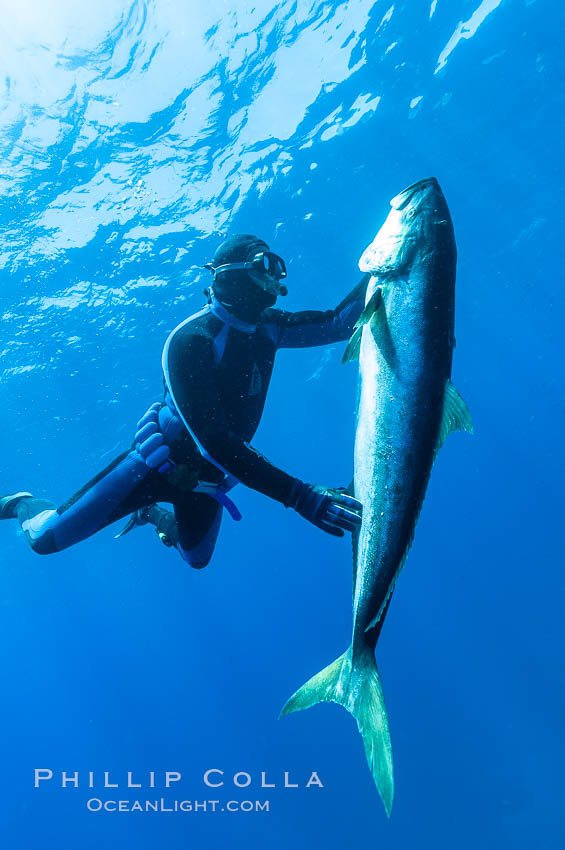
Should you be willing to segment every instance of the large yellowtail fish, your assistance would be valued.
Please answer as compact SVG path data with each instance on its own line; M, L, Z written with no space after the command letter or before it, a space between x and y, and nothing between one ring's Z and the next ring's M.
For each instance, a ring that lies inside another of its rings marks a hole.
M356 719L370 769L388 815L391 810L394 792L392 750L385 704L374 652L393 589L409 551L435 456L449 433L458 429L472 432L471 414L450 379L454 344L454 310L456 248L453 228L447 204L436 179L430 178L412 185L391 200L391 211L382 227L359 261L360 270L371 273L365 306L343 360L359 358L360 384L354 458L354 496L364 504L363 523L354 546L353 641L345 653L306 683L285 703L283 715L326 701L343 705Z

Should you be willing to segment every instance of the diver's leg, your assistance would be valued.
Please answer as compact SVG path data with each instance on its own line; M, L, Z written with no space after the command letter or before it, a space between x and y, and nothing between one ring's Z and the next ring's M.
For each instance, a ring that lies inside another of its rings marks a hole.
M124 536L140 526L149 524L153 526L156 533L162 543L168 547L176 547L179 541L179 537L177 523L173 512L167 510L156 504L151 504L135 510L119 533L115 535L116 539Z
M112 522L117 520L140 507L161 500L167 500L169 493L165 477L148 467L138 453L132 451L122 454L118 458L63 505L57 509L51 502L24 495L8 504L9 515L19 520L28 542L34 551L40 554L49 554L63 550L85 539Z
M210 561L218 534L223 510L216 500L206 495L188 492L177 492L170 499L175 505L174 513L156 504L150 504L134 511L126 524L117 537L120 537L143 525L149 524L153 526L158 537L165 546L176 548L187 563L196 568L201 568L207 565Z
M179 543L179 536L178 525L174 513L158 505L153 504L148 507L140 509L137 513L141 516L143 522L151 524L155 530L162 543L168 547L177 547Z
M176 502L174 508L178 531L178 539L177 548L184 561L194 568L199 569L205 567L211 559L219 532L223 510L221 505L214 499L208 495L197 493L188 493L183 497L182 502Z
M163 544L169 547L177 547L180 539L177 521L174 513L165 509L158 505L152 505L147 508L143 509L147 517L149 523L153 525L158 536Z
M56 551L50 530L44 523L57 514L56 505L49 501L37 498L28 493L17 493L10 496L3 497L0 501L1 506L0 519L18 519L25 533L26 538L31 547L40 554L47 554Z

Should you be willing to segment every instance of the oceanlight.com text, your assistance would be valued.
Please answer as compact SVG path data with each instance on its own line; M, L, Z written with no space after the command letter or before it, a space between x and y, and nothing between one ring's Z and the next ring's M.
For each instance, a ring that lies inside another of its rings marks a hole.
M140 800L103 800L99 798L89 798L86 803L87 809L91 812L127 813L138 812L142 813L155 812L173 813L177 812L184 813L200 813L223 812L231 813L270 812L270 801L236 800L223 801L215 800L165 800L165 798Z

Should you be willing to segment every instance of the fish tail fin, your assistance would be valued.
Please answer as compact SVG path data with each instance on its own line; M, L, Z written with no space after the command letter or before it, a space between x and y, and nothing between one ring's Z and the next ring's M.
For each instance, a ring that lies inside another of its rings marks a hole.
M352 661L352 654L350 649L303 685L284 705L281 716L305 709L321 702L334 702L344 707L355 719L363 741L368 765L388 816L392 807L394 792L392 749L383 691L373 649L369 648Z

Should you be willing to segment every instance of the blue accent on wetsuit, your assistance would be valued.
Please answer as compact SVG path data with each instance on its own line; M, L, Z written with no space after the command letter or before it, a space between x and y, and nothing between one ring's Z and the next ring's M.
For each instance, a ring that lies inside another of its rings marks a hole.
M63 550L136 510L160 502L173 503L178 535L177 548L183 559L196 568L207 564L212 554L227 498L225 493L238 481L289 506L296 479L275 466L249 444L255 433L262 414L277 349L315 346L347 340L363 309L367 276L335 310L290 313L274 309L264 310L257 325L240 321L216 300L178 326L168 338L162 355L166 389L164 402L149 409L149 418L140 420L138 432L150 422L152 426L139 446L157 436L157 440L147 445L144 459L136 447L120 456L61 507L28 496L17 503L16 514L34 551L45 554ZM177 467L171 474L160 474L165 453ZM207 482L210 489L202 491L201 482ZM153 455L154 465L146 462Z

